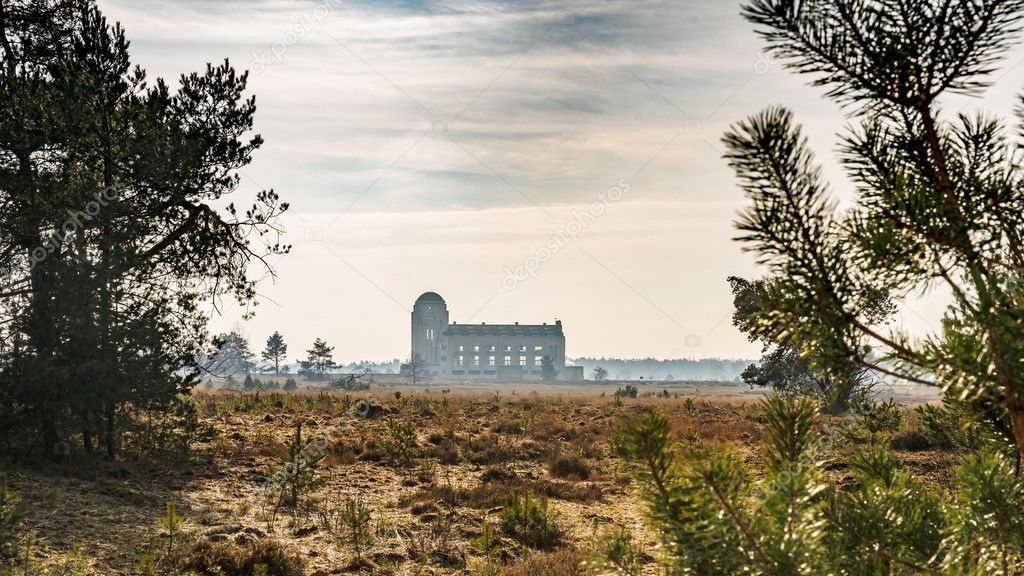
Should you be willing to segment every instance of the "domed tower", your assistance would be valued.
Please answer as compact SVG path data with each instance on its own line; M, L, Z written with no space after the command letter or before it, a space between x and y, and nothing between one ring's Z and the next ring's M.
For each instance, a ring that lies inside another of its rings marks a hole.
M442 344L444 340L443 334L448 327L449 316L446 304L442 297L434 292L426 292L416 300L412 313L412 357L420 356L424 364L423 368L425 373L431 375L440 375L442 368Z

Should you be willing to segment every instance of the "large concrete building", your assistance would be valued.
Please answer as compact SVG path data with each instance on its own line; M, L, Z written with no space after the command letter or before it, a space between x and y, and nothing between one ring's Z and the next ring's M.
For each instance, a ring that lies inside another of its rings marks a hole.
M487 379L509 381L542 379L542 359L550 355L559 380L583 380L583 367L566 366L565 351L565 338L560 320L552 324L531 325L519 324L465 324L449 323L449 314L446 303L441 296L433 292L426 292L416 300L412 313L412 356L420 358L423 363L423 372L434 377L456 379Z

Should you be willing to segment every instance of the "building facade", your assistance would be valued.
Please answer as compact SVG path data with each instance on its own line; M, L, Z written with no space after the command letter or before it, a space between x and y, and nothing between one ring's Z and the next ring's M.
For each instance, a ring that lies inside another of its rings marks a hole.
M417 299L412 312L412 356L420 359L424 373L435 378L514 381L542 379L543 357L549 356L556 371L558 380L583 380L583 367L566 366L565 351L565 338L560 320L552 324L531 325L519 324L465 324L449 323L449 314L446 303L441 296L433 292L426 292Z

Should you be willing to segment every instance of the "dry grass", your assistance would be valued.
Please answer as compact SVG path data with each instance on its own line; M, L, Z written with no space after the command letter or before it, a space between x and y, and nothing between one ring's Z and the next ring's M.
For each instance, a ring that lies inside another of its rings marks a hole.
M462 574L485 558L472 542L480 537L485 521L494 525L511 495L527 493L548 498L566 532L558 549L543 555L509 540L501 542L503 574L532 576L581 574L580 561L598 523L627 524L647 550L658 548L643 524L643 506L626 467L609 444L614 428L657 409L669 415L674 438L729 444L747 461L760 459L761 425L752 401L646 397L621 401L595 395L585 397L404 392L399 399L389 392L372 392L381 409L368 420L352 416L353 403L368 394L313 393L245 395L201 392L194 395L202 420L218 429L218 438L197 447L191 466L175 467L157 462L62 470L15 468L11 481L23 492L32 528L45 538L50 551L66 551L79 544L96 559L97 574L129 575L146 541L157 533L154 522L169 499L177 502L195 542L179 559L181 570L206 571L219 564L226 574L246 574L257 564L273 564L270 574L330 574L339 571L381 574ZM299 421L309 439L323 439L325 448L316 486L305 494L298 507L281 509L271 529L274 505L257 491L268 476L281 468L287 440ZM324 523L344 499L360 499L372 512L372 539L360 562ZM381 443L390 420L416 430L416 458L397 460L387 458ZM925 449L906 454L913 470L926 475L943 475L942 458ZM651 562L647 572L656 574L657 562Z
M574 549L567 549L546 553L534 553L501 571L503 576L576 576L584 573L583 566L584 559L580 553Z
M168 560L176 570L184 572L192 571L202 574L220 574L224 576L251 576L256 573L257 567L263 567L268 575L281 576L304 576L306 572L306 561L296 549L272 538L242 538L234 540L222 539L215 541L207 539L200 540L183 549L174 551Z

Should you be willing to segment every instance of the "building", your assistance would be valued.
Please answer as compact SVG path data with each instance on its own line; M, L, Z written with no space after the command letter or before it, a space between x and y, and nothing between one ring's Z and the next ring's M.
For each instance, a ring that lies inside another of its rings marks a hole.
M542 361L545 356L550 356L559 380L583 380L583 367L566 366L565 353L565 338L561 323L535 325L515 324L465 324L449 323L449 314L446 303L441 296L433 292L426 292L416 300L412 313L412 356L421 359L423 372L432 377L456 379L486 379L506 381L537 380L542 379Z

